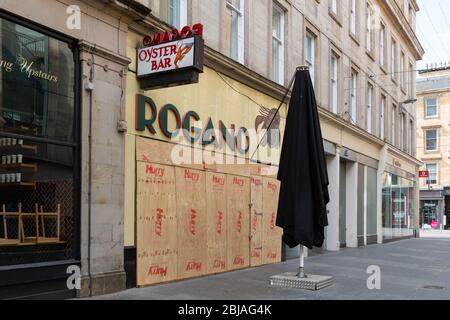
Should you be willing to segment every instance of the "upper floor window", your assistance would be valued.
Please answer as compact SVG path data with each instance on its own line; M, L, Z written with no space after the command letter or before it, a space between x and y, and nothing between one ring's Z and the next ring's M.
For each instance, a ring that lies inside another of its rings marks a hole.
M244 62L244 0L226 0L227 10L230 16L230 26L231 30L230 37L230 54L231 58L243 64Z
M438 179L437 164L435 163L429 163L427 164L426 165L426 170L429 171L429 179L427 180L427 184L433 185L437 185L438 183Z
M350 7L350 33L356 36L357 24L357 0L351 0Z
M280 6L273 4L272 25L272 71L273 81L283 85L284 83L284 10L279 7Z
M330 11L336 15L337 15L338 11L338 9L337 0L330 0Z
M305 62L309 69L313 85L314 85L315 81L315 54L316 48L315 50L316 40L315 35L309 32L306 33L305 42Z
M331 53L330 68L330 109L333 113L337 113L338 111L338 65L339 57L333 52Z
M168 0L163 2L163 6L162 11L167 11L167 22L178 29L180 29L187 25L187 0Z
M425 99L425 117L428 118L436 118L438 117L438 113L437 98L429 98Z
M384 24L382 22L380 25L380 64L382 67L386 67L386 59L387 51L386 38L386 28Z
M374 39L373 34L373 18L374 14L372 6L369 4L367 4L367 12L366 31L366 48L368 52L372 52L373 48Z
M397 79L398 70L397 67L397 43L392 37L391 44L391 70L392 74L391 75L393 80L396 81Z
M431 152L439 150L438 149L438 130L436 129L428 129L430 130L425 130L426 150L427 152Z
M373 85L369 83L368 85L367 96L367 131L370 133L372 133L372 114L373 110L374 94L374 89Z
M396 129L397 111L397 107L395 103L392 104L391 115L391 143L394 145L396 145L396 140L397 138L396 133L397 135Z
M399 71L400 75L400 79L401 87L404 91L406 88L406 77L407 75L405 71L406 63L406 59L405 54L402 50L401 52L400 61L400 69Z
M351 76L351 80L350 101L350 119L351 123L356 125L357 111L357 91L358 77L358 73L354 70L352 68Z
M385 124L386 118L385 120L386 110L386 96L382 95L381 97L380 116L380 139L384 140L386 135L385 132Z

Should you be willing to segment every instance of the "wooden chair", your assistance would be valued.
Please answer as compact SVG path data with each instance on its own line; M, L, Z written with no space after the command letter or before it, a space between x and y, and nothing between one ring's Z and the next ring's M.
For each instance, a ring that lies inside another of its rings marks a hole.
M61 211L59 203L56 212L44 212L42 205L35 204L35 212L31 213L21 213L21 236L23 244L35 244L56 243L60 243L60 221ZM53 236L50 236L50 232L47 229L48 223L45 222L50 219L54 219L56 225L56 229ZM30 226L30 230L34 228L34 234L32 235L26 233L24 226L26 220L30 220L33 222L28 222ZM33 225L31 228L31 224Z
M20 243L20 225L21 221L20 216L21 208L21 204L19 204L19 212L8 212L6 211L6 207L3 203L2 208L0 212L0 217L2 218L3 230L3 237L0 238L0 246L5 245L16 245ZM17 238L10 239L9 237L8 226L8 220L11 219L15 219L13 218L17 219Z

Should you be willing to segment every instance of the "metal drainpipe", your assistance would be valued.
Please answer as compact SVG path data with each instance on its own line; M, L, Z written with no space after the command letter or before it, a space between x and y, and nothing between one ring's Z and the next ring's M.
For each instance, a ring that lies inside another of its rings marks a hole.
M90 73L88 85L86 89L89 91L89 127L88 142L89 146L88 157L88 263L89 285L89 297L92 297L92 284L91 261L91 238L92 206L92 143L92 139L93 103L93 92L94 88L93 84L94 74L94 57L92 54L92 60L87 63L90 67Z

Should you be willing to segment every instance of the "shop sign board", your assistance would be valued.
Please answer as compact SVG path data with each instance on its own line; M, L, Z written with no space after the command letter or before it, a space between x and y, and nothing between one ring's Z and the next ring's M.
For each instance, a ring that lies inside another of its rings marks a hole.
M197 83L199 79L199 73L203 72L204 51L203 28L201 24L196 24L192 28L186 27L179 31L175 29L170 32L162 33L144 39L144 47L137 49L137 76L141 83L141 88L145 89L165 87L184 84Z
M430 176L429 171L425 170L421 170L420 172L419 170L419 178L429 178Z

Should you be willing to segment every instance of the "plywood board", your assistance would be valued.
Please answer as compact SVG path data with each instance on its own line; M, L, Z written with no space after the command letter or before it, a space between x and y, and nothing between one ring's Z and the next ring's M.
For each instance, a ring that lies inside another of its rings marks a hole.
M263 207L263 181L261 177L253 176L250 181L251 191L251 206L250 233L251 237L250 248L250 262L251 266L258 266L262 264L262 245L263 247L262 238L262 229Z
M205 188L205 172L195 170L186 168L176 168L176 194L178 230L178 237L177 241L178 245L178 279L183 279L200 276L206 274L206 256L207 226Z
M244 268L248 267L250 264L249 258L250 254L250 235L249 231L250 215L250 179L238 176L227 175L227 221L228 226L227 237L227 269L232 270Z
M278 206L278 202L280 187L280 183L275 179L263 177L263 182L263 263L266 264L281 262L281 243L282 229L276 226L276 222Z
M204 169L204 165L202 161L202 152L189 146L178 145L173 143L140 137L136 137L136 160L142 162L155 163L167 165L175 165L181 167L186 167L200 170Z
M154 164L139 162L137 164L137 193L136 197L137 213L137 285L142 286L176 280L177 278L177 223L175 203L176 203L175 182L175 168Z
M208 172L206 175L206 191L207 213L207 263L206 274L213 274L227 271L227 199L226 176L221 174Z

